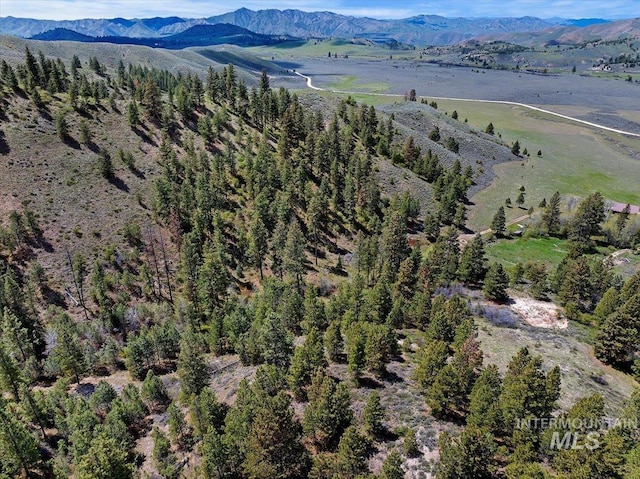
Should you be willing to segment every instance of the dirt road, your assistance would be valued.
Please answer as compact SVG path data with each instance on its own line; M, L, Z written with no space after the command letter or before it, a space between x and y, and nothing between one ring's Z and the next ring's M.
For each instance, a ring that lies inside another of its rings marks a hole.
M499 100L489 100L445 97L429 96L428 99L439 100L461 101L483 103L502 104L521 107L540 112L599 129L633 137L640 138L640 134L610 127L569 116L523 103ZM296 75L305 78L307 87L317 91L325 91L342 94L361 94L365 92L346 91L327 89L317 87L312 84L312 78L308 75L304 75L296 71ZM400 97L403 95L386 93L366 93L370 95L386 97Z

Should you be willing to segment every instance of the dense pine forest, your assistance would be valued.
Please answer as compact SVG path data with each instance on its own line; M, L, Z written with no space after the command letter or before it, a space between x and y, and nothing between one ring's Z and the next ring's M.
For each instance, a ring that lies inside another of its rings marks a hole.
M554 272L534 262L508 268L485 257L486 237L470 235L465 226L470 191L477 171L459 161L448 164L399 133L394 118L348 98L313 105L284 88L274 88L265 71L253 85L230 64L203 77L120 62L114 70L93 57L66 62L26 50L23 63L0 64L0 169L12 145L7 129L10 122L33 122L52 146L82 153L88 173L67 180L67 188L84 181L98 195L128 198L129 221L115 221L98 216L93 224L54 241L47 233L55 215L34 199L0 208L0 477L125 479L130 477L281 478L403 478L410 469L412 477L463 478L640 478L640 450L637 423L640 419L640 391L620 400L619 422L604 431L605 403L598 393L582 398L566 411L558 408L564 378L560 367L522 347L503 371L483 359L476 320L484 305L508 302L510 289L563 305L568 319L591 326L596 358L630 374L640 377L640 273L626 280L614 274L609 263L592 254L597 241L632 247L640 243L640 234L624 234L628 213L604 228L605 205L598 192L585 198L571 217L561 214L559 193L541 203L537 235L570 238L572 249ZM434 203L421 205L411 191L389 196L381 185L378 166L384 160L420 175L433 189ZM509 234L502 207L491 225L496 237ZM419 400L398 420L399 401L414 392ZM421 424L436 421L438 437L421 434ZM220 382L227 370L239 371L232 385ZM553 447L569 433L570 447ZM447 139L447 148L457 153L454 137ZM401 393L384 395L392 385ZM427 458L426 449L440 452Z

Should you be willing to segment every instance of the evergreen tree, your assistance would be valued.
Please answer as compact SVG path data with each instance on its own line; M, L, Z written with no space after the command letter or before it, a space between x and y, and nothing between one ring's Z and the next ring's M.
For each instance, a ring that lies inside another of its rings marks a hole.
M490 468L493 451L493 437L481 429L468 425L459 436L455 437L447 432L442 433L439 440L440 456L437 472L438 478L445 479L474 478L480 479L492 477Z
M204 437L201 443L199 452L202 457L203 466L202 468L205 479L217 479L225 477L228 467L228 460L229 460L227 447L225 443L225 436L220 434L215 428L210 428Z
M180 351L177 364L177 372L181 385L181 393L186 399L193 394L198 394L208 385L210 378L210 374L209 367L202 352L202 341L199 335L190 326L185 332L180 342Z
M79 479L127 479L133 477L133 473L131 463L127 456L127 452L121 448L115 439L105 434L99 434L91 443L90 449L77 466L75 473L75 477Z
M462 253L458 270L458 276L460 280L468 284L478 284L483 280L486 272L485 263L485 259L484 242L479 234L476 234L471 242L467 243Z
M249 229L249 246L248 255L253 266L258 268L260 273L260 278L263 279L263 263L268 251L268 233L264 223L258 214L254 214Z
M414 378L422 388L428 388L433 382L438 373L446 364L448 357L448 345L445 341L430 341L419 349L416 369L414 374Z
M379 479L404 479L405 473L402 467L403 462L400 455L397 451L393 451L388 454L382 466L381 474Z
M488 270L485 278L483 290L487 298L496 301L504 301L508 298L507 289L509 282L508 276L504 270L501 263L492 263Z
M385 218L380 241L381 259L390 272L394 272L398 270L401 262L407 257L409 250L407 240L407 229L406 220L399 211L391 211Z
M489 365L480 375L475 383L470 395L470 399L469 414L467 418L467 424L490 431L494 434L499 434L501 430L501 412L498 402L502 389L502 382L499 371L495 365Z
M546 204L542 217L542 221L549 235L557 234L560 226L560 205L561 199L560 195L557 190L550 199L548 204Z
M13 476L17 477L18 471L20 471L20 475L24 474L28 477L33 477L31 471L36 465L39 459L38 443L25 425L16 416L10 409L6 400L0 397L0 470L9 477Z
M134 98L127 106L127 119L130 126L134 129L140 122L139 111L137 103Z
M505 214L504 207L501 206L493 218L491 225L491 229L494 231L497 236L501 236L505 234L506 228L506 219Z
M339 359L339 355L342 350L343 345L343 341L340 329L340 325L338 321L332 321L326 331L324 337L324 346L327 352L328 357L331 361L335 362Z
M312 328L307 336L303 345L296 348L293 356L289 373L289 382L291 389L298 399L304 399L306 396L306 387L311 384L311 381L317 371L326 367L326 360L324 356L322 337L316 328Z
M309 404L305 409L303 421L304 433L312 440L319 450L329 450L335 447L346 428L352 423L353 415L350 406L349 388L343 383L337 383L332 377L325 375L323 371L318 371L313 378L312 383L308 391Z
M98 155L98 165L99 171L102 176L107 179L112 179L115 173L113 161L109 152L105 149L101 149Z
M251 427L251 431L247 439L247 455L243 465L245 473L250 477L258 479L269 479L278 478L283 479L304 477L310 466L310 457L301 442L301 430L293 415L290 405L290 399L283 391L274 396L266 398L257 411Z
M601 224L605 217L604 208L604 199L600 193L596 192L586 198L581 202L570 226L570 235L571 239L577 242L588 242L591 236L600 234L601 230Z
M305 249L306 243L298 222L297 220L293 220L289 225L286 238L283 255L283 266L285 271L294 276L299 288L301 283L302 277L305 271Z
M380 401L380 395L375 391L370 394L365 406L363 414L364 424L365 431L371 436L376 437L382 434L385 429L383 422L385 418L385 412Z
M270 312L266 316L260 332L259 343L262 347L262 357L265 363L285 368L289 367L292 351L293 353L293 340L292 336L286 329L281 318L278 314Z
M212 428L219 432L223 431L227 408L224 404L219 402L214 391L210 387L206 387L196 396L192 396L189 411L190 421L196 437L201 438Z
M367 460L369 453L370 444L369 440L358 432L355 426L350 426L343 435L338 446L337 464L340 478L355 478L356 476L367 472Z
M66 118L66 114L62 109L56 116L55 123L58 136L62 141L67 141L69 136L69 128L68 123Z
M146 404L150 411L163 411L169 403L170 401L167 391L161 379L154 374L152 370L148 370L141 388L141 397Z
M76 325L66 313L62 312L56 316L54 321L55 343L50 353L49 358L62 373L68 376L72 376L78 384L81 376L85 371L87 366L84 349L79 336Z
M448 284L455 280L458 268L460 256L458 234L454 228L449 227L442 231L428 257L428 261L432 276L439 284Z

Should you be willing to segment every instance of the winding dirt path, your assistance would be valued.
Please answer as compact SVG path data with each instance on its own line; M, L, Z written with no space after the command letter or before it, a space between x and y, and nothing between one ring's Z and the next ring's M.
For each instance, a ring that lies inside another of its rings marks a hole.
M555 112L530 105L522 103L502 100L487 100L463 98L428 96L428 98L436 100L464 101L469 102L498 104L502 104L521 107L540 112L557 117L599 129L637 138L640 138L640 134L609 127ZM318 91L327 91L332 93L347 94L360 94L365 93L369 95L388 97L398 97L403 96L398 94L384 93L371 93L328 89L317 87L312 84L312 78L308 75L304 75L296 71L295 74L305 79L308 88Z

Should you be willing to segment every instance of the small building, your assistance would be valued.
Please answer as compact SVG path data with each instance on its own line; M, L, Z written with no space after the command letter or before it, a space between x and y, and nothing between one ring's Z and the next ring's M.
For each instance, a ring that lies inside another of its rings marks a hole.
M626 203L612 202L611 211L614 213L622 213L626 207L627 205ZM638 214L640 213L640 206L634 205L629 205L629 213L633 215Z

